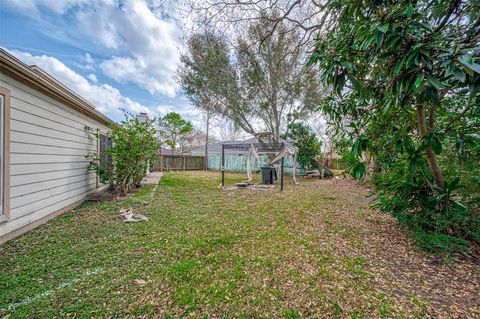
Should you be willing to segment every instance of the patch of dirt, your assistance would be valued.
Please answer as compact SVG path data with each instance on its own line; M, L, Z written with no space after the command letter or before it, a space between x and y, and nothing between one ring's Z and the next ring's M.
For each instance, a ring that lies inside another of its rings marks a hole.
M119 201L124 200L130 197L140 190L140 188L150 185L158 184L163 174L162 172L153 172L146 176L142 181L140 186L132 189L133 190L124 196L120 196L114 192L109 189L105 191L96 193L89 197L86 201L98 202L107 201L105 202L114 201Z
M352 226L358 230L359 238L365 245L362 254L367 260L366 270L373 275L370 283L394 300L399 309L409 310L414 305L424 308L426 313L433 318L480 318L480 270L478 259L471 256L460 259L443 260L420 251L415 246L411 239L394 218L369 208L366 188L350 180L322 180L307 187L319 188L337 198L337 202L342 203L336 215L342 222ZM358 210L364 210L368 212L363 218L358 216ZM340 241L335 245L340 248Z

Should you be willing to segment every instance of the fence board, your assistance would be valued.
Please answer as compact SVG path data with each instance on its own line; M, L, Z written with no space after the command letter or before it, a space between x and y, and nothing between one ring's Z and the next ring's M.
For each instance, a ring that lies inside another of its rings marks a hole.
M156 161L153 166L153 171L174 170L200 170L204 169L205 165L205 156L194 156L172 155L160 155Z
M330 169L340 170L344 170L348 169L348 166L346 162L345 162L341 159L335 159L323 158L319 160L320 164L321 164L329 168Z

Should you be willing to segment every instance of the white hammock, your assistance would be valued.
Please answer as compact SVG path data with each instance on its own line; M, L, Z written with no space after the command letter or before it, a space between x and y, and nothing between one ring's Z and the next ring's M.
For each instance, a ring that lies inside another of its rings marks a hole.
M249 183L253 180L252 167L252 156L259 162L260 166L269 165L274 165L278 171L278 166L279 168L278 162L284 157L288 155L292 155L293 157L292 174L294 183L297 184L296 177L296 160L297 152L295 148L285 143L283 148L280 152L276 153L275 158L269 162L266 162L261 159L260 155L257 150L253 143L250 146L249 151L247 157L247 173ZM262 154L266 154L268 152L262 152Z

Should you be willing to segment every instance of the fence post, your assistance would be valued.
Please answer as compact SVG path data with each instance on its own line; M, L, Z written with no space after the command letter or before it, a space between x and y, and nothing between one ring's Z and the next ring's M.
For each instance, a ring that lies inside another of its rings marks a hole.
M281 160L281 191L283 191L284 187L284 157L282 157Z
M186 158L187 157L183 156L183 171L187 170L186 169Z
M221 185L223 188L224 184L224 173L225 157L224 144L222 144L222 148L221 163Z
M163 171L163 155L160 155L160 171Z

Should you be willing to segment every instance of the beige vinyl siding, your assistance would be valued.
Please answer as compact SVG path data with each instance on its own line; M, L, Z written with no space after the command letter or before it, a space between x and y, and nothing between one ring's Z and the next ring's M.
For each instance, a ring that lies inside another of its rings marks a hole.
M0 237L35 222L61 209L84 199L91 193L105 188L105 186L97 188L96 174L87 171L88 161L85 157L88 153L95 153L97 149L97 139L92 133L98 129L101 133L109 131L105 125L78 111L53 99L42 93L12 78L2 75L0 85L10 90L10 208L10 217L8 221L0 223Z
M53 172L62 171L77 170L75 169L86 171L88 164L88 162L82 161L83 162L59 163L24 164L20 165L11 165L10 170L11 168L11 176L18 176L27 175L46 172ZM33 176L29 178L34 178Z

